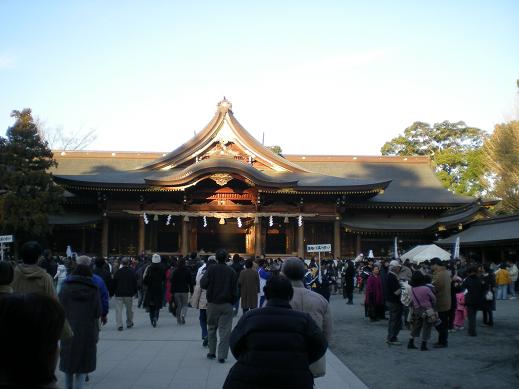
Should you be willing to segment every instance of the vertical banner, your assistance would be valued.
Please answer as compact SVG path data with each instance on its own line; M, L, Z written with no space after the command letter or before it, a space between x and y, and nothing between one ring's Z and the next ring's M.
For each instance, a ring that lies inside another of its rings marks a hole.
M454 248L454 252L453 259L459 259L460 253L460 239L459 235L456 239Z
M398 259L399 258L398 247L398 238L399 237L395 236L394 241L394 258Z

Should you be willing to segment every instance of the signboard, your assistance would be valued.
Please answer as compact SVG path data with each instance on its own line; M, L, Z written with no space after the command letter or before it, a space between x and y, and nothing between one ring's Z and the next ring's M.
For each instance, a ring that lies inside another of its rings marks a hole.
M12 243L14 240L13 235L0 235L0 260L4 261L4 243Z
M317 253L324 252L331 252L331 244L318 244L314 245L307 245L307 252L319 252Z
M0 236L0 243L12 243L14 239L13 240L13 235L2 235L4 236Z

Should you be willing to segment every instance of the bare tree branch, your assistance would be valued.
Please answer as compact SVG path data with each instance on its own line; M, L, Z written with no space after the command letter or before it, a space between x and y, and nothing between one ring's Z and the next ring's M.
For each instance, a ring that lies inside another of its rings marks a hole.
M85 131L82 128L74 132L66 133L62 127L47 127L43 121L37 118L36 122L40 136L46 141L51 149L55 149L67 151L82 150L84 149L94 142L97 138L96 130L92 129Z

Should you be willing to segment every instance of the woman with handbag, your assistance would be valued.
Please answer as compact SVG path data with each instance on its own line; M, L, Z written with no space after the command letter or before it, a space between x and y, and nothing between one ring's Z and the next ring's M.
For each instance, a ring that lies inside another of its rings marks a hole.
M427 278L420 272L418 271L413 273L410 283L411 287L411 305L410 303L411 328L410 337L407 349L415 349L417 348L414 343L414 339L421 336L422 341L420 349L422 351L427 351L427 342L430 338L431 334L431 330L435 323L438 319L438 315L434 309L436 302L436 298L431 289L427 286Z
M484 299L482 308L483 314L483 324L489 326L493 326L493 312L496 308L496 288L495 277L494 273L490 268L489 264L485 264L480 267L481 279L482 279L485 299Z

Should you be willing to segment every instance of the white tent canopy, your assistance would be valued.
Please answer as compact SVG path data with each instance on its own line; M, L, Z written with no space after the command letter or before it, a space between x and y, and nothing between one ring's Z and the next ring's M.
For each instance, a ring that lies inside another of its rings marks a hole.
M419 245L415 247L401 256L401 260L404 261L408 259L415 263L420 263L433 258L439 258L443 261L447 261L451 259L451 254L447 251L434 244L428 245Z

